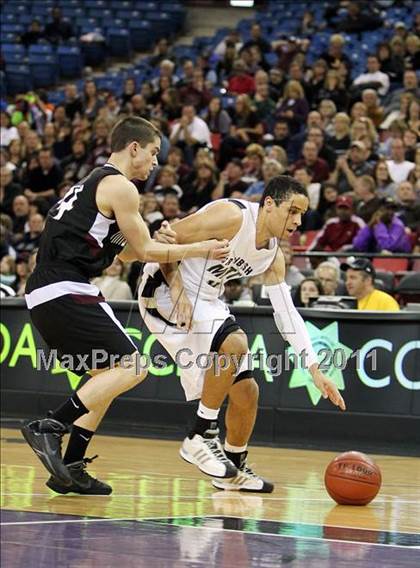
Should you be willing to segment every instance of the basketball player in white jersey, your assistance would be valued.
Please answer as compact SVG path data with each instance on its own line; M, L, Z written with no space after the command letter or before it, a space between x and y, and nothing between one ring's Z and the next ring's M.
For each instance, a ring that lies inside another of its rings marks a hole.
M271 492L274 486L253 472L246 462L248 442L252 433L257 413L258 387L253 375L246 334L241 330L227 307L219 298L223 292L225 282L233 278L246 277L264 273L268 294L274 309L274 317L279 330L298 354L304 353L306 364L318 389L336 405L345 410L345 404L335 385L320 370L305 324L293 304L288 287L285 282L285 261L276 240L289 237L300 225L302 216L308 208L307 191L295 180L287 176L277 176L268 183L259 204L241 200L225 199L209 204L193 215L160 230L161 239L168 242L176 236L177 242L184 244L211 238L228 239L231 251L229 257L221 261L198 259L185 259L178 265L161 265L150 263L146 265L139 291L140 312L147 326L174 359L184 349L190 349L189 368L181 368L181 381L187 400L200 399L195 425L192 432L186 437L180 450L181 457L214 478L213 485L220 489ZM212 367L206 371L194 363L199 354L217 353L231 363L223 370ZM226 440L223 448L218 437L218 416L221 405L227 396L229 397L226 415Z

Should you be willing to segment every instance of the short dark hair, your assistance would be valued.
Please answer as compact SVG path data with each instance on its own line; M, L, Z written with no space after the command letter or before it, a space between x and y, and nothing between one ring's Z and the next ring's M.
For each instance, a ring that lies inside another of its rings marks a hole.
M111 133L111 152L119 152L125 149L131 142L136 141L143 147L153 142L156 137L161 138L162 136L160 131L150 122L140 117L130 116L119 121L114 127Z
M278 202L285 201L293 194L299 194L308 197L307 192L303 185L292 177L285 175L279 175L272 178L268 183L265 188L258 206L263 207L266 197L272 197L274 201Z

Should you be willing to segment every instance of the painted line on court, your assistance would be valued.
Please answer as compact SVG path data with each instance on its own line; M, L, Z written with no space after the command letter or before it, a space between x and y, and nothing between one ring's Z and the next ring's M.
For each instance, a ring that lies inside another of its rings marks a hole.
M7 522L1 523L1 526L37 525L52 524L109 522L149 522L161 526L178 526L171 523L160 523L159 519L165 520L169 517L150 517L146 518L139 518L97 519L71 519L43 521L29 521ZM275 533L252 531L242 531L247 534L253 534L261 536L273 536L277 538L289 539L312 540L322 542L334 542L352 544L356 546L378 546L388 548L397 548L407 550L419 550L420 546L407 546L391 544L364 542L354 540L336 539L317 537L312 537L300 535L281 535ZM177 528L196 530L198 529L214 531L224 531L237 533L238 531L234 529L230 529L214 527L199 527L183 526ZM219 518L221 515L209 515L204 518ZM172 519L181 518L190 518L183 516L171 517Z
M218 531L235 532L241 532L245 534L255 534L261 536L274 536L278 538L282 538L312 540L323 542L334 542L358 545L371 546L379 546L387 548L400 548L405 550L420 549L418 546L408 546L393 544L375 543L358 541L354 540L337 539L318 537L312 537L301 535L280 535L277 533L262 532L254 531L239 531L235 529L231 529L215 527L195 526L182 526L182 528L190 529L194 530L199 529ZM164 523L156 522L156 524L161 526L162 524L170 526L178 526L171 523ZM252 519L256 521L261 519ZM150 521L153 525L153 521Z
M141 522L150 522L169 519L167 515L164 516L120 518L94 518L72 519L37 521L23 521L1 522L0 526L17 525L45 524L64 523L100 522L109 522L113 521L118 522L124 521ZM384 532L400 532L406 534L419 535L420 533L405 530L399 531L389 531L385 529L381 529L342 525L331 525L301 521L283 521L290 523L299 525L320 526L338 529L348 529L365 531ZM262 518L242 517L246 520L251 520L267 522L275 522L275 520ZM193 519L198 516L190 516L180 515L169 517L172 519L184 519L188 518ZM203 518L220 518L221 514L211 514L203 516ZM223 515L223 517L230 518L238 518L238 516L232 515ZM265 534L273 534L279 536L283 536L287 537L287 535L279 535L276 533L262 533ZM216 527L186 527L189 528L214 528ZM364 543L367 544L372 544L388 546L380 543ZM235 530L233 529L223 529L215 528L218 530ZM321 539L324 540L337 540L341 542L339 539ZM303 537L306 538L318 538L316 537ZM30 510L29 513L37 513ZM420 548L418 546L409 548ZM50 514L42 512L41 514ZM263 534L258 532L254 534Z
M120 494L116 495L93 495L84 495L83 498L104 498L108 499L125 498L154 499L169 499L174 500L174 495L150 494ZM334 502L328 497L323 498L281 497L260 497L266 501L295 501L318 502L327 502L333 504ZM384 499L379 496L376 500L385 503L397 502L403 504L417 504L420 508L420 503L418 499L413 499L409 500L405 499L400 499L395 496L389 495L390 499ZM11 496L18 496L47 497L51 495L51 493L1 493L0 496L4 497ZM177 495L175 500L184 499L203 499L212 500L214 496L198 496L195 494L191 495ZM77 494L67 497L70 499L77 496ZM242 493L240 497L244 497Z
M334 528L352 529L356 530L394 533L402 533L407 534L420 535L420 531L415 532L407 531L408 530L393 531L386 529L380 529L367 527L363 527L343 525L333 525L322 523L315 523L304 521L280 521L275 519L257 518L244 517L245 520L254 520L266 522L275 522L293 524L307 525L312 526ZM223 517L230 518L239 518L235 515L223 515ZM205 515L208 516L221 516L219 515Z
M164 516L143 517L135 518L92 518L70 519L35 521L11 521L1 522L0 526L30 525L53 524L97 522L123 522L121 521L130 522L140 522L164 520L168 519L168 515ZM170 517L173 519L195 518L197 517L186 517L184 515ZM220 517L220 515L206 515L205 518L209 518ZM18 511L20 512L37 513L33 511ZM43 512L42 514L52 514Z

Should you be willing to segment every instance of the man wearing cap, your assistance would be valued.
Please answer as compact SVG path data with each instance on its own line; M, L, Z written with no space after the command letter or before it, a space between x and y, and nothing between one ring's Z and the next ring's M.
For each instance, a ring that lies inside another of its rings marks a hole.
M356 140L352 142L349 152L341 156L337 159L336 168L330 177L329 181L336 185L340 194L352 191L354 190L356 183L356 178L365 175L372 175L371 168L366 161L368 155L368 151L363 141Z
M403 223L395 214L398 206L392 197L385 197L382 201L382 205L372 217L369 223L358 232L353 241L354 250L364 252L411 252L411 243Z
M357 299L357 307L360 310L377 311L399 311L399 306L395 299L390 295L382 291L375 289L374 282L376 274L372 264L368 259L360 258L355 259L349 259L348 263L342 264L341 269L346 272L346 286L349 294Z
M353 199L349 196L340 195L336 201L336 211L337 215L328 220L309 248L309 250L329 250L333 251L344 250L351 247L352 241L361 228L365 226L364 221L359 217L353 214Z

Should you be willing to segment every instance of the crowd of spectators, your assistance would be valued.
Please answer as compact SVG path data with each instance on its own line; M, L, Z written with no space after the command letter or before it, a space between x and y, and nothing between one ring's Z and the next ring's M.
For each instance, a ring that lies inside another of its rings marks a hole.
M53 105L44 89L1 101L1 182L0 186L1 234L1 283L10 286L19 295L24 294L25 280L32 269L47 210L95 167L103 165L109 155L109 134L116 121L129 114L148 118L164 132L158 167L146 183L134 180L141 195L141 213L153 234L162 221L184 218L212 200L230 197L258 202L268 180L281 173L292 175L307 187L311 206L303 221L301 232L319 231L309 248L314 251L400 252L407 253L419 251L420 202L419 101L420 13L414 14L411 28L400 22L390 32L388 41L381 42L367 58L366 71L354 77L351 60L346 54L344 34L355 25L376 26L355 2L348 2L348 17L338 26L328 12L325 19L333 30L327 50L312 64L307 63L316 31L307 12L302 19L302 36L268 42L259 23L252 24L250 37L245 41L235 29L228 33L212 54L203 52L196 60L176 58L166 38L157 43L153 59L158 71L155 79L137 85L133 77L125 80L122 95L97 88L94 76L87 78L81 93L74 82L66 85L64 104ZM127 280L131 288L114 284L126 270L116 262L102 278L110 299L129 299L135 292L137 270L133 266ZM43 32L34 28L21 39L27 43L58 29L63 37L72 31L59 21ZM323 285L320 273L302 286L306 291Z

